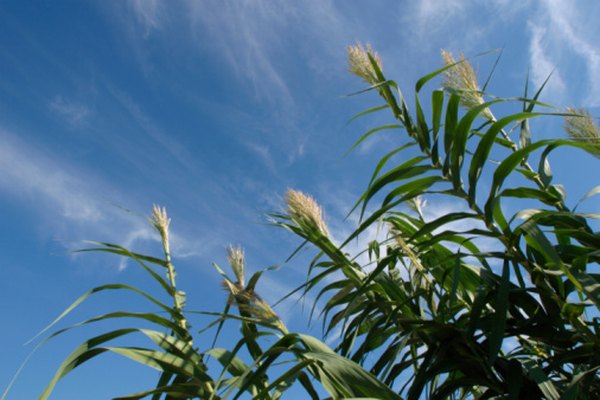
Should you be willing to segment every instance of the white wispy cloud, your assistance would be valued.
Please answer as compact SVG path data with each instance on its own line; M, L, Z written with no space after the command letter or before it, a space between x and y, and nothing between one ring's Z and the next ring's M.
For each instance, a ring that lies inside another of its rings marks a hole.
M600 106L600 48L594 39L597 35L590 35L590 29L596 33L600 33L598 28L594 28L589 25L589 18L581 14L577 7L573 7L572 2L560 0L543 0L543 4L550 18L552 29L551 46L547 46L556 49L558 42L567 50L581 59L587 70L586 76L588 84L588 90L584 101L590 106ZM562 57L562 62L569 61L569 58ZM583 26L589 29L582 30L577 28ZM588 15L594 13L588 10ZM592 23L597 24L596 19Z
M600 48L593 40L600 31L596 26L596 21L589 18L594 12L588 9L585 16L578 7L574 7L572 2L560 0L545 0L540 2L537 11L531 15L528 21L530 36L529 50L532 73L535 83L541 84L551 70L556 70L550 82L551 99L562 103L574 101L579 103L583 102L587 106L600 106ZM600 11L600 7L596 5L590 5ZM576 79L566 80L571 76L576 76Z
M557 97L563 94L565 90L565 84L558 67L551 59L546 49L545 41L547 33L546 28L530 23L529 28L531 35L529 46L529 60L531 67L531 76L534 84L539 88L552 73L552 76L546 87L546 95Z
M480 25L476 23L477 19L486 11L494 12L495 21L485 21L488 26L494 25L500 21L506 22L527 8L531 6L532 0L522 0L517 3L510 0L490 0L486 1L474 0L448 0L444 1L434 0L422 0L414 3L414 8L409 7L410 13L410 17L419 28L419 33L429 35L444 30L451 26L455 35L459 36L462 41L469 38L462 35L457 35L458 31L468 32Z
M57 114L62 118L66 120L69 125L74 126L81 126L91 114L92 113L90 109L87 105L69 100L60 95L56 95L48 104L49 109Z
M466 52L481 52L490 48L481 49L481 46L490 46L487 41L487 34L498 24L506 19L507 10L513 10L517 7L504 7L496 1L481 2L476 0L451 0L445 1L426 0L411 3L405 7L398 8L403 24L403 32L411 32L406 46L415 51L415 57L423 58L427 51L433 51L438 52L440 48L451 48ZM487 19L485 25L473 22L493 9L494 19Z
M90 223L97 222L103 219L103 214L95 200L88 194L89 186L86 180L81 179L56 163L37 150L30 148L20 140L16 139L15 135L0 129L0 135L2 143L0 147L0 168L3 172L0 176L0 188L12 194L31 199L37 209L44 212L50 211L42 208L51 203L51 212L58 213L62 217L82 223Z
M241 91L240 96L228 96L219 115L236 113L237 99L250 99L252 107L259 106L268 111L268 116L252 114L253 119L269 119L261 125L270 142L276 143L278 151L272 155L278 162L283 156L289 166L305 156L305 146L311 131L297 125L305 113L316 114L305 99L312 88L298 87L298 83L311 73L329 79L343 72L345 61L344 48L363 27L348 22L332 0L312 0L302 3L263 0L251 1L187 1L174 4L163 2L130 2L126 8L122 3L111 3L109 15L118 15L115 26L119 35L123 35L142 71L155 84L173 86L157 70L161 67L150 56L167 45L183 57L183 64L193 65L199 58L210 58L211 64L221 72L214 78L218 85L234 85L233 92ZM195 85L176 89L180 93ZM310 78L306 86L312 85Z
M246 147L257 156L266 167L272 172L276 172L276 167L272 155L268 146L264 144L250 143L246 143Z
M146 244L158 242L158 236L144 217L125 210L114 204L121 203L133 208L139 208L132 193L125 194L100 177L80 169L77 165L61 162L59 157L23 141L14 133L0 128L0 173L0 193L26 203L37 218L37 228L44 231L43 239L58 238L69 248L73 240L82 240L87 239L112 242L131 248L135 246L146 248ZM218 240L217 235L200 236L196 239L188 236L184 230L176 230L171 234L173 255L178 258L204 256L210 253ZM118 263L119 270L126 266L126 261L121 259Z
M178 261L185 259L197 257L202 257L212 253L219 246L219 241L213 236L196 240L193 239L176 231L171 228L170 239L171 255ZM152 226L142 219L130 220L130 226L124 237L117 243L126 248L131 249L148 244L152 244L154 249L161 249L160 237ZM120 257L117 269L122 272L129 265L130 259L125 257Z
M127 3L130 7L139 24L143 27L145 36L148 36L151 31L154 30L161 29L166 14L164 7L165 5L163 1L159 0L129 0Z
M417 71L412 79L418 78L424 71L430 71L436 64L431 65L433 57L439 57L439 50L443 48L457 53L462 52L469 56L500 48L516 49L522 44L508 41L512 35L521 34L527 27L522 22L525 16L533 14L535 2L531 0L525 0L517 2L506 0L451 0L447 1L425 0L423 1L409 2L406 6L398 7L396 12L402 22L399 33L407 42L401 46L393 46L397 49L394 57L400 61L406 60L399 66L410 72ZM523 66L523 75L526 68Z
M185 13L191 26L194 45L201 52L209 52L234 73L239 82L253 93L256 100L269 106L274 116L278 114L281 119L294 119L298 111L300 94L295 86L301 74L311 71L321 76L336 76L344 64L344 47L361 30L361 26L351 24L336 7L334 2L326 0L313 0L301 3L264 0L251 1L187 1L188 9ZM301 60L301 64L293 63L292 59Z
M218 57L224 58L226 63L240 78L245 79L250 83L257 98L274 103L283 102L288 106L293 106L294 100L289 88L282 75L282 69L277 64L275 56L278 38L277 32L286 18L285 13L277 13L277 3L260 1L254 2L203 2L189 1L188 5L192 23L192 31L198 46L202 48L218 49Z
M163 130L155 120L127 93L109 84L106 88L128 114L131 118L142 130L146 134L159 145L161 150L169 154L176 160L189 168L193 164L189 152L178 142L166 133Z
M416 10L416 21L421 33L426 29L442 29L447 22L455 20L456 16L468 7L468 2L461 0L449 0L445 1L427 0L423 0L415 3Z
M137 226L129 231L123 241L119 245L129 249L133 249L136 242L149 240L159 242L159 239L155 231L151 228L149 224ZM119 259L118 270L123 271L127 267L129 259L126 257L122 257Z

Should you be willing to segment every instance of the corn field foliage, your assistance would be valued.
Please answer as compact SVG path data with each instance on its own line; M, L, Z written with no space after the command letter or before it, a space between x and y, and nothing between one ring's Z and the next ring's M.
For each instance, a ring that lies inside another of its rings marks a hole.
M157 381L118 399L226 399L249 398L274 400L303 393L303 398L444 399L600 399L600 273L600 235L591 228L600 215L578 210L590 203L567 204L564 187L554 184L548 156L566 146L598 156L600 131L586 110L571 108L560 111L537 100L543 88L508 99L489 96L479 86L469 61L443 52L444 66L420 79L408 97L384 75L381 60L370 47L354 46L348 48L350 71L366 81L365 95L377 94L382 103L355 116L362 119L388 112L390 122L365 133L356 145L383 130L394 129L399 147L382 156L353 211L361 216L357 229L339 246L331 239L319 205L311 196L291 189L287 194L285 211L270 215L271 222L298 237L300 246L313 246L316 255L306 268L309 277L292 293L314 298L322 311L317 317L324 328L322 338L289 331L270 304L259 297L261 272L245 277L244 251L237 247L228 248L231 275L215 264L227 293L223 310L202 312L213 321L201 331L191 329L188 320L199 315L185 309L185 293L178 289L169 247L169 220L164 209L155 207L150 220L162 238L163 258L147 256L114 244L97 243L85 251L106 252L131 259L153 279L157 286L149 292L127 284L109 284L92 289L67 308L43 333L42 343L73 328L56 329L57 323L90 296L106 291L119 291L146 299L149 312L117 311L80 322L73 327L124 317L130 327L102 332L79 345L66 357L39 398L48 399L63 377L105 353L115 353L160 372ZM567 133L563 138L534 141L529 121L534 118L560 119ZM363 258L348 255L344 246L377 225L388 232L384 238L365 244ZM456 210L435 218L425 218L424 203L430 197L456 205ZM220 348L223 326L238 328L238 340ZM147 338L134 347L115 346L115 341L133 334ZM493 108L516 110L496 118ZM328 334L340 335L331 347L325 343ZM523 202L532 207L507 213ZM423 88L441 83L441 88L425 92ZM593 187L583 201L600 191Z

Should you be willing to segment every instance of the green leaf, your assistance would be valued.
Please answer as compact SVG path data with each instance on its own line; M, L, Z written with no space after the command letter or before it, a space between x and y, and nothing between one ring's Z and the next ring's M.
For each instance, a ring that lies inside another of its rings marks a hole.
M551 182L553 177L552 172L549 161L548 161L547 157L542 157L540 161L538 170L538 174L542 183L546 188Z
M531 135L529 125L529 121L527 120L523 120L520 125L520 136L519 140L520 148L524 148L531 144Z
M132 286L124 284L107 284L95 288L85 293L77 299L49 324L45 327L26 343L30 343L37 338L46 332L55 325L77 307L90 296L96 293L108 290L129 290L139 294L169 313L173 314L174 310L154 298L143 291Z
M460 171L463 163L467 140L472 125L475 119L486 109L491 105L499 102L506 101L503 99L497 99L482 104L469 110L466 114L459 122L454 132L452 133L453 139L452 149L450 161L451 176L455 188L460 188L461 182Z
M454 143L455 129L458 122L458 113L460 102L460 96L453 93L450 97L447 107L446 112L444 128L444 148L446 155L446 161L444 167L444 172L446 172L446 163L449 167L449 160L453 143Z
M502 275L497 293L496 300L494 307L495 311L495 316L492 323L488 346L489 352L488 351L489 366L493 365L501 348L506 330L506 323L509 304L509 297L510 275L509 260L505 260L504 262Z
M389 124L381 126L372 129L368 131L355 142L351 147L345 154L344 156L347 156L349 154L367 138L375 133L385 130L396 129L400 129L401 127L400 125L396 124Z
M350 118L351 119L347 122L349 123L357 119L358 118L368 114L376 112L384 109L389 108L389 105L385 104L371 108L368 109L357 114Z
M443 178L436 176L427 176L427 177L416 179L411 181L396 188L389 193L384 200L381 207L384 207L391 203L395 199L406 194L411 194L411 198L424 193L433 185L436 183L442 182L445 180Z
M487 88L490 82L503 54L504 48L500 48L489 52L485 52L479 55L484 55L493 52L498 52L498 56L497 56L492 68L491 69L485 82L482 87L482 91L486 91Z
M420 92L420 91L425 84L429 81L442 73L447 70L454 67L455 65L459 64L464 61L460 61L453 64L445 66L434 71L420 78L417 82L415 86L415 92Z
M548 400L560 400L560 395L551 380L544 372L535 362L532 358L524 361L523 364L526 368L530 377L535 381L540 389L544 395Z
M217 359L226 370L230 373L235 376L239 376L247 372L250 368L244 362L233 353L226 349L220 348L212 348L206 352L206 354Z
M390 152L383 157L381 159L377 165L375 169L369 182L368 186L371 186L372 182L376 179L379 173L385 165L390 159L390 158L407 148L414 146L414 143L409 143L402 146ZM418 157L422 160L426 160L428 157L422 156Z
M555 205L563 200L562 198L557 196L549 191L544 191L536 189L521 187L517 188L511 189L506 189L499 194L499 197L507 197L522 198L533 199L538 200L548 205L554 206Z
M575 400L579 398L578 394L582 385L582 380L590 376L600 369L600 366L595 366L585 371L575 375L569 384L569 385L560 398L560 400Z
M471 161L468 177L469 179L469 200L471 204L475 204L476 198L476 185L485 164L488 160L488 158L497 135L501 132L504 127L513 122L519 120L525 120L532 117L543 114L517 113L503 118L493 123L479 142Z
M314 368L317 372L313 374L323 385L330 394L335 397L370 397L380 399L400 400L401 398L385 384L374 377L374 376L352 361L348 359L338 355L332 351L323 343L313 338L306 335L299 335L303 343L307 348L308 351L301 354L303 359L315 361Z
M180 399L201 398L207 396L198 385L194 383L184 383L182 384L173 384L155 387L156 388L114 398L113 400L135 400L142 399L150 395L154 395L153 399L160 399L161 395L164 394L168 395L170 399Z
M573 303L566 303L562 305L561 313L562 315L569 320L578 318L582 315L585 310L586 305L581 303L577 304Z
M600 308L600 283L590 275L572 268L565 266L554 248L538 227L533 220L529 220L521 225L521 229L527 233L526 238L528 244L540 251L552 265L558 267L568 278L573 284L578 291L582 291L595 303L596 307Z
M210 377L203 372L194 362L187 358L183 358L175 355L159 351L133 347L108 347L100 350L110 351L128 358L148 367L161 371L170 371L207 382L211 381Z
M579 200L574 208L574 210L584 201L589 198L600 193L600 185L599 185L595 187L588 192Z
M485 205L485 213L488 220L492 219L493 212L495 205L498 200L497 195L500 188L508 176L522 160L525 155L529 154L543 146L544 146L555 142L551 140L543 140L535 143L523 149L521 149L511 154L499 164L493 176L493 180L488 199Z
M547 107L551 107L548 105L537 101L543 90L549 81L552 75L552 71L546 78L533 97L530 101L528 101L524 100L524 107L526 102L529 104L525 110L525 106L523 111L532 112L535 105L541 105ZM528 80L527 78L526 87L526 91L527 89L527 84Z
M443 110L444 96L444 90L435 90L432 94L432 136L433 144L431 153L433 162L438 164L440 163L439 150L439 132L441 124L441 118Z
M540 178L546 187L550 184L552 177L552 173L550 169L550 165L547 159L551 151L561 146L567 146L576 147L594 154L597 150L591 144L584 142L561 139L559 140L545 140L535 143L537 149L542 145L548 145L546 149L541 153L538 171ZM564 115L562 114L554 114L557 115Z
M394 182L407 179L424 174L425 172L430 171L432 167L425 165L413 165L421 161L421 157L416 157L394 168L374 181L361 198L362 204L363 202L360 218L363 216L370 199L384 187L389 184Z
M132 252L126 248L121 246L109 243L92 241L85 241L91 244L101 245L103 247L81 249L73 251L76 253L81 252L108 252L123 256L141 260L149 262L162 267L166 268L166 263L164 260L154 257Z
M143 332L142 330L133 328L115 330L95 337L84 342L79 346L65 359L44 391L40 396L40 400L44 400L48 398L56 385L60 380L74 369L82 365L93 358L107 351L110 351L127 356L149 367L163 371L168 370L176 372L190 372L192 376L202 379L210 380L193 362L187 362L179 357L172 355L144 349L110 348L98 347L99 345L134 332Z
M417 118L417 124L416 128L417 138L416 138L422 151L429 152L431 144L431 141L429 135L429 131L423 110L420 103L418 95L416 95L415 98Z
M122 246L114 245L109 243L95 242L87 242L89 243L102 245L106 247L91 248L74 251L77 252L107 252L127 257L134 260L149 274L159 283L166 293L172 296L172 289L165 279L160 276L143 262L146 261L162 266L166 268L166 261L132 252Z
M570 273L573 277L575 286L580 288L596 306L600 311L600 282L591 275L571 268Z
M464 212L453 212L442 216L425 224L410 237L408 241L412 242L416 240L425 235L429 235L431 233L435 230L449 223L454 222L461 220L468 219L480 220L480 216L476 214L472 213Z
M277 388L289 387L289 383L293 382L303 370L307 369L307 367L313 365L313 360L303 360L292 367L279 377L271 382L270 385L262 389L254 398L261 399L268 394L270 390ZM285 386L281 385L285 383Z

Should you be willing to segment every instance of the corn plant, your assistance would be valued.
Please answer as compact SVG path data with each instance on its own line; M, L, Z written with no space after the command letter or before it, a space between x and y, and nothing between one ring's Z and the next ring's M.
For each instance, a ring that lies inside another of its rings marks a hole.
M223 278L223 285L228 294L224 312L185 311L186 294L176 288L176 270L171 259L169 236L170 221L164 208L155 206L150 221L161 238L164 257L160 258L133 252L121 246L107 243L96 243L82 252L106 252L129 258L151 276L157 285L156 294L151 294L128 284L109 284L93 288L75 301L37 336L46 333L92 295L111 290L127 292L145 299L155 310L151 312L116 311L94 317L55 331L39 343L38 347L55 337L80 326L108 320L127 320L130 326L104 332L83 342L64 360L39 398L48 399L58 382L73 370L108 352L117 354L160 372L159 378L153 386L139 392L122 396L117 399L187 399L196 398L216 400L245 397L276 400L297 382L308 398L319 399L324 390L336 398L384 396L391 399L400 399L392 390L354 362L337 354L319 339L299 333L290 333L269 304L257 295L256 286L263 271L259 271L246 280L244 253L240 247L231 246L228 250L228 259L235 278L230 278L217 264L213 265ZM240 325L239 341L225 348L216 346L223 324L234 321ZM214 321L195 335L188 322L188 318L198 314L213 317ZM111 345L115 340L141 333L148 341L137 346ZM193 337L197 335L212 345L199 349ZM214 338L207 337L211 327L217 330ZM322 389L314 389L314 381L319 382ZM154 328L138 328L140 324L150 325ZM81 393L82 398L86 398L87 393ZM8 388L1 398L7 396Z
M556 149L567 145L597 155L600 131L586 111L571 108L562 113L538 101L543 86L529 99L526 87L524 97L511 99L493 98L486 100L469 62L443 51L444 67L418 80L414 92L414 106L411 110L397 84L384 76L380 57L369 47L358 45L349 48L349 69L383 99L383 104L360 113L358 117L387 110L395 123L369 130L357 143L388 127L399 128L398 147L383 156L355 209L360 209L361 224L340 247L336 247L323 229L308 221L279 214L279 223L321 250L311 267L312 277L303 285L304 291L317 291L317 298L326 298L323 315L326 332L342 331L336 352L367 368L374 376L408 399L486 398L510 398L591 399L600 397L600 329L598 309L600 305L600 277L598 269L600 238L589 224L600 216L568 207L563 186L553 184L548 156ZM387 239L366 246L373 264L366 268L343 252L343 247L373 225L383 223L390 227ZM566 117L565 129L571 138L532 141L529 120L543 116ZM456 209L432 220L424 218L424 198L449 199ZM420 96L425 84L441 75L443 88L434 90L429 97L430 115L426 117ZM526 199L536 207L506 215L504 204L515 204L514 199ZM518 112L497 118L491 110L502 102L519 105ZM378 198L380 202L373 211L368 207ZM479 180L487 172L492 182ZM589 192L586 198L600 191L597 187ZM535 157L537 166L529 164Z
M600 238L590 222L599 215L577 211L581 202L570 208L563 187L552 183L549 154L564 145L599 155L600 131L586 110L571 108L561 113L537 100L542 90L511 99L486 98L468 61L443 51L444 66L418 80L411 109L396 83L384 77L381 59L369 46L356 45L348 48L350 71L369 84L365 92L377 93L384 103L359 114L357 118L388 110L393 123L367 131L354 146L386 128L398 128L398 146L381 158L366 189L355 206L362 222L340 246L331 237L320 206L312 197L294 189L286 193L286 210L271 215L272 223L286 229L319 251L308 267L309 278L292 293L315 293L316 302L323 302L321 318L325 335L335 332L339 337L333 349L315 337L289 331L272 307L257 294L262 270L246 279L244 250L234 245L227 250L233 278L215 264L226 291L223 311L186 311L185 293L177 289L169 242L169 220L164 209L155 206L150 221L160 237L164 256L159 258L136 253L115 244L99 243L84 251L106 252L130 258L157 283L153 295L129 284L109 284L95 288L80 297L41 333L47 332L92 294L116 290L146 299L153 312L115 311L52 332L41 344L78 326L106 320L124 320L131 325L99 334L80 344L62 363L40 398L49 398L56 384L69 372L110 351L160 372L156 383L122 399L236 399L241 397L279 400L293 386L311 399L328 398L427 399L465 398L600 399L600 325L598 310L600 303ZM529 119L543 117L564 118L569 139L532 140ZM344 248L372 226L384 223L388 228L387 238L364 245L369 261L364 266ZM427 199L450 199L457 209L436 218L426 218L425 205ZM238 342L218 346L225 323L239 326ZM441 76L443 85L429 94L427 114L421 100L424 85ZM199 332L193 332L188 321L198 313L213 320ZM136 334L148 340L136 347L114 345L115 340ZM492 110L503 102L519 106L518 112L497 118ZM514 205L522 198L535 207L509 214L506 205ZM600 192L596 187L583 200Z

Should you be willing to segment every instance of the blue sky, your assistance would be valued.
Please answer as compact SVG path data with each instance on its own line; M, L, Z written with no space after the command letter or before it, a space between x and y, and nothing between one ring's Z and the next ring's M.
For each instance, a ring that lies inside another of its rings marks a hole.
M69 254L86 239L119 243L141 251L156 251L158 240L140 214L149 214L153 202L166 206L172 218L174 249L180 284L189 294L190 308L217 310L226 298L210 262L225 265L225 246L237 242L245 248L250 271L282 263L299 242L295 238L265 224L265 213L280 210L283 195L290 186L313 194L324 207L333 237L341 240L357 219L341 220L365 187L376 159L397 142L396 133L380 135L344 158L349 147L367 129L389 121L383 114L347 125L350 116L380 102L375 96L344 97L364 86L346 72L345 45L369 41L383 58L385 72L409 93L417 78L440 66L440 48L471 55L504 47L502 59L488 91L501 96L521 95L528 68L534 87L555 71L542 99L558 106L583 105L597 115L600 105L599 3L588 1L547 0L439 1L221 1L0 1L0 201L4 217L0 233L0 303L6 323L2 330L3 360L0 366L0 388L4 388L32 347L22 345L78 296L91 287L110 282L139 282L143 279L133 267L116 258ZM77 399L82 387L94 387L96 400L145 388L155 375L126 361L106 356L59 384L54 399ZM64 356L92 330L84 330L44 346L32 359L7 398L24 399L37 397ZM261 293L272 301L303 280L306 265L297 261L265 277ZM578 185L583 171L596 171L592 157L569 160L560 177L572 182L573 200L598 183L596 174L586 174L587 183ZM101 296L73 316L72 322L110 309L140 306L125 297ZM541 126L537 139L561 136L560 124ZM495 54L473 61L483 77L487 74ZM290 304L278 310L287 321L302 313ZM431 215L444 213L450 204L429 204ZM96 375L107 374L106 384L97 385ZM140 381L127 382L130 375Z

